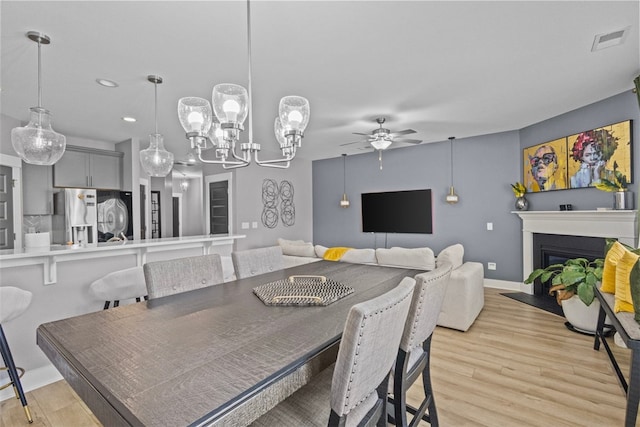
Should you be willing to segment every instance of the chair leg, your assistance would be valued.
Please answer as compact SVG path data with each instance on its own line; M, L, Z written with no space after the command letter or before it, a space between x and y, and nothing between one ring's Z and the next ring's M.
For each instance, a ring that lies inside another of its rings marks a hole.
M393 415L389 414L389 420L393 422L396 426L407 427L407 413L406 394L404 391L404 385L406 370L406 366L408 362L408 354L404 351L400 349L396 360L393 375L394 375L393 406Z
M1 325L0 326L0 350L3 359L8 369L9 375L14 387L17 396L20 400L25 412L28 422L33 424L33 421L21 383L14 361L11 354L7 340Z
M119 306L119 300L115 300L113 303L113 306L114 308Z
M110 302L111 301L105 301L105 303L103 309L105 310L109 308Z
M435 401L430 376L430 357L431 353L430 349L431 339L431 335L423 344L423 348L426 353L426 364L422 373L423 383L423 387L425 394L425 398L429 400L428 407L428 416L422 417L425 421L429 422L431 426L436 427L439 425Z

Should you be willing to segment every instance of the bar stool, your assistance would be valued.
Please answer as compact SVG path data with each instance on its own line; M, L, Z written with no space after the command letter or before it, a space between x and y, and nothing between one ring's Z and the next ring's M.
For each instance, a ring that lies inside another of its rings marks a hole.
M118 307L121 300L131 299L135 298L138 303L143 296L146 301L148 299L143 267L138 266L131 268L112 272L90 284L90 292L98 299L105 301L104 308L105 310L109 308L111 302L113 302L113 307Z
M6 286L0 287L0 351L10 378L10 382L13 386L16 398L20 399L22 405L29 423L34 423L29 409L20 379L19 370L24 374L24 369L16 367L3 329L2 324L21 315L27 309L31 302L32 297L32 293L16 287Z

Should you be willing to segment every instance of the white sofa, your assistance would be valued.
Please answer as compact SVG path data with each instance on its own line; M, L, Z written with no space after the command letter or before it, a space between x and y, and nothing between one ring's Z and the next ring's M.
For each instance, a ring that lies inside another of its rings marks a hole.
M453 268L437 325L462 331L467 331L471 326L481 311L484 305L484 271L483 264L478 262L464 262L464 247L460 244L455 244L443 249L436 258L431 248L405 248L351 249L345 252L339 260L341 262L363 263L399 267L405 267L430 270L445 262L452 264ZM283 249L284 268L322 260L328 248L299 240L295 241L278 239L278 244Z

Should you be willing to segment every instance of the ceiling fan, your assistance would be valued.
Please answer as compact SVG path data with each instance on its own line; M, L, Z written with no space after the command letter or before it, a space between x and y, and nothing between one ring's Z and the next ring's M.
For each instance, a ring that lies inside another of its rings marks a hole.
M369 133L365 133L353 132L357 135L362 135L367 137L366 141L358 141L342 144L340 145L343 146L365 142L369 144L374 149L378 151L379 155L380 169L382 169L382 151L390 147L392 143L403 143L418 144L422 142L422 140L403 138L397 138L400 136L416 133L416 131L412 129L406 129L401 131L393 132L383 127L385 121L385 117L378 117L376 120L380 127Z

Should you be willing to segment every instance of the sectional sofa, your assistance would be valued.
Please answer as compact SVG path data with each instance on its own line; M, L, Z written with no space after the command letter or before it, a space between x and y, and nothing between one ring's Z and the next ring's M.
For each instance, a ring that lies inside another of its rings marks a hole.
M460 244L452 245L440 251L436 257L432 249L427 247L417 248L403 248L399 247L374 249L370 248L363 249L329 248L307 242L278 239L278 244L282 249L285 268L326 259L336 260L338 262L362 263L376 265L403 267L430 270L445 262L452 264L453 269L437 325L463 331L469 329L481 311L484 305L484 271L483 264L478 262L464 262L464 247Z

